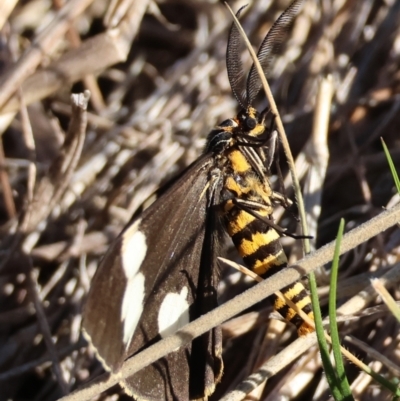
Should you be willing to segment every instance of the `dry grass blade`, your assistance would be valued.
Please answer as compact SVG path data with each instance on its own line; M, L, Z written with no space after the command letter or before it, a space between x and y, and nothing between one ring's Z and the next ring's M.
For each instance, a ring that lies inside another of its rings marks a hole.
M78 0L74 0L67 3L64 8L60 10L57 16L50 25L46 27L33 43L31 48L23 55L14 67L0 77L0 108L1 110L5 103L21 84L36 68L42 60L44 51L51 53L54 47L67 30L71 22L81 14L90 4L93 0L88 0L84 1Z
M131 16L132 13L136 18L140 18L145 9L143 2L136 2L134 8L119 25L113 29L106 31L78 44L74 44L73 48L47 67L36 72L32 75L26 78L22 84L22 88L25 103L29 104L47 97L66 85L82 79L88 79L89 74L98 74L110 67L126 60L131 43L137 32L137 27L134 20ZM16 95L7 102L1 110L2 114L17 110L19 106L19 101ZM99 102L97 100L98 108L101 109ZM101 95L97 94L97 98Z
M51 359L53 370L63 393L68 393L68 387L63 375L58 356L52 339L50 327L48 322L46 316L42 302L40 298L37 280L37 273L33 269L32 261L25 254L25 258L22 258L22 262L29 268L27 275L29 290L35 309L38 321L38 324L43 335L44 340Z
M68 187L72 174L76 167L81 154L86 132L86 110L90 95L88 91L83 94L72 95L72 117L63 147L62 151L49 170L49 176L38 184L34 199L35 209L26 215L21 225L21 230L26 233L29 233L37 228L39 223L45 221Z
M13 10L16 5L17 1L18 0L8 0L10 1L5 1L0 3L0 30L2 29L9 16Z
M306 351L315 346L316 346L317 342L315 334L312 334L305 337L300 337L294 341L282 351L271 358L255 372L239 384L236 388L221 399L221 401L239 401L244 399L248 394L270 378L274 376L284 368L294 361Z
M5 168L5 157L3 149L3 145L0 141L0 180L2 188L4 202L8 217L13 220L16 216L16 209L13 198L12 194L12 190L7 172Z
M314 245L311 249L315 249L315 239L317 235L318 219L321 212L321 203L323 183L325 179L329 158L329 153L327 141L328 138L331 104L333 93L333 76L328 76L327 78L323 78L319 84L316 101L316 106L312 131L310 140L306 146L305 157L309 163L310 167L304 188L304 200L307 217L307 223L310 235L314 237Z

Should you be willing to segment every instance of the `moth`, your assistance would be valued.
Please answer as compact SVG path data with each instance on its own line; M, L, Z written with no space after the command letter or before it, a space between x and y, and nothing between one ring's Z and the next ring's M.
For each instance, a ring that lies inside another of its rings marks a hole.
M266 277L285 267L287 260L279 240L283 232L274 222L272 215L275 204L282 202L282 196L272 190L268 179L274 155L275 134L266 125L267 109L260 113L251 105L261 89L261 81L253 64L246 80L242 79L244 74L240 57L240 35L233 23L229 35L226 57L228 76L232 91L240 106L240 110L236 117L226 120L210 131L204 153L180 175L157 193L157 199L140 213L136 214L113 243L101 262L93 279L83 315L84 335L93 346L105 369L116 374L125 360L170 334L217 306L218 267L217 259L224 230L228 233L247 266L261 276ZM126 392L138 400L162 401L207 399L214 391L223 373L221 330L216 327L187 346L173 352L121 382ZM261 44L257 57L266 74L301 4L302 0L295 0L276 21ZM298 283L282 291L312 317L310 301L302 285ZM302 332L303 320L277 299L274 306Z

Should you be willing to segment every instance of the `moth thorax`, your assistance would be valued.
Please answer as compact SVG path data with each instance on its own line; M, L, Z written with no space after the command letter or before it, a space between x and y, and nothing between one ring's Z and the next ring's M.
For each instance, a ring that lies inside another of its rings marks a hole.
M262 180L258 177L254 175L247 177L246 181L246 185L249 189L248 192L249 196L249 200L254 201L266 206L271 206L271 197L273 192L269 183L266 179Z

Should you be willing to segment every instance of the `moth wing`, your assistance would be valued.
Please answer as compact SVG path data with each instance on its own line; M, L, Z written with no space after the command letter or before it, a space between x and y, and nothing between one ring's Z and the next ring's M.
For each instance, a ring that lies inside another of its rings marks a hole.
M106 369L116 372L127 358L180 328L184 324L213 309L217 304L216 290L218 278L216 263L216 249L218 238L214 208L216 191L207 188L212 158L206 155L187 169L159 198L129 224L115 241L103 259L94 277L83 315L83 327L85 335L92 344ZM218 328L195 340L190 346L175 351L121 383L127 391L139 399L154 400L184 400L200 398L211 392L222 371L221 352L221 336Z

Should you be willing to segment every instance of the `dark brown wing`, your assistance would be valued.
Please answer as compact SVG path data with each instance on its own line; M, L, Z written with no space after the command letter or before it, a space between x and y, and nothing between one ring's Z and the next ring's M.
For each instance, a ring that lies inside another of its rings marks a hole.
M107 253L96 272L84 311L83 326L87 337L96 349L104 367L114 372L118 371L124 360L157 341L186 322L192 320L214 308L217 304L216 289L218 278L216 263L217 230L215 226L214 206L213 192L207 188L210 170L213 164L213 157L205 155L190 167L146 210L126 227ZM124 381L123 385L129 393L140 399L153 400L185 400L199 398L211 392L222 371L220 333L217 329L195 340L191 346L177 350ZM168 329L168 317L181 310L179 317Z

